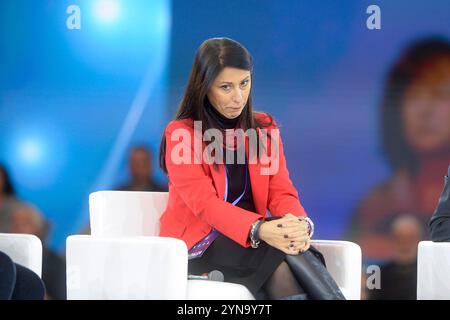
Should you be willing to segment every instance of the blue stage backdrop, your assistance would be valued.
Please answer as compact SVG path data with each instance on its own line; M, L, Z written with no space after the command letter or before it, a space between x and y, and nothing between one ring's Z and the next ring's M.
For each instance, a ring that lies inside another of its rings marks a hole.
M20 197L37 205L52 224L51 245L63 251L65 236L81 231L88 222L88 194L96 190L113 188L126 178L126 152L135 143L148 143L154 152L154 167L159 181L165 183L166 179L157 167L157 153L163 128L174 114L186 84L196 48L206 39L212 37L230 37L244 44L252 54L255 62L253 89L255 109L270 112L280 122L290 174L305 207L317 225L317 238L344 239L348 222L358 203L373 186L389 178L392 171L381 151L380 134L380 104L387 75L392 65L408 44L420 38L436 35L449 39L450 33L450 2L445 0L420 1L416 0L376 1L355 0L287 1L257 0L239 1L207 0L175 1L102 1L98 0L30 1L5 0L0 3L0 78L1 82L0 111L0 161L7 164ZM67 7L77 5L81 13L81 29L67 29ZM381 10L381 29L369 30L367 7L377 5Z

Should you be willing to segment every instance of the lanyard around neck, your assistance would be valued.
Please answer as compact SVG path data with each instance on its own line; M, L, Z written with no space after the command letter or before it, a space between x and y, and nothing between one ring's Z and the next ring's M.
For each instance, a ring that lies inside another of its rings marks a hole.
M240 196L235 200L232 203L232 205L236 205L241 199L244 195L246 191L247 185L247 181L248 169L246 165L245 172L245 184L244 189ZM225 174L226 172L225 181L225 193L224 197L225 201L227 201L228 195L228 171L225 163Z

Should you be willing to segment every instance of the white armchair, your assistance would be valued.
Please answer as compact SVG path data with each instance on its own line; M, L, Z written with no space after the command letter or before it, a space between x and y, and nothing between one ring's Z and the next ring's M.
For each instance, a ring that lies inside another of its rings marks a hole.
M418 246L418 264L417 287L417 300L450 300L450 242L443 242L421 241Z
M173 238L158 237L159 231L159 218L166 206L169 193L159 192L100 191L91 194L89 200L90 208L91 236L74 235L67 238L67 299L222 299L246 300L254 298L247 288L241 285L232 283L198 280L187 280L187 247L183 241ZM347 299L360 299L361 263L361 251L358 245L350 242L317 240L312 243L324 254L328 268Z
M0 251L4 252L15 262L35 272L41 278L42 266L42 244L39 238L33 235L27 234L0 233Z

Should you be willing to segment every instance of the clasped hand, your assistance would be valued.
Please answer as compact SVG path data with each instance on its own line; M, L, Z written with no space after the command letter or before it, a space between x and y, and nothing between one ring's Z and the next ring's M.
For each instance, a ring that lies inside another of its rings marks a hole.
M309 226L307 222L288 212L284 217L276 220L266 221L260 226L259 235L260 240L264 241L268 244L290 255L296 255L309 249L310 245Z

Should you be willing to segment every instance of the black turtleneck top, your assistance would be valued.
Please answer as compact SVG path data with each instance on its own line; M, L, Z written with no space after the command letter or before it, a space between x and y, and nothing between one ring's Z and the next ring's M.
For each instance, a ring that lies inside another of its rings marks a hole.
M233 163L226 163L226 171L228 182L228 193L227 202L232 203L241 195L244 190L246 176L247 178L247 185L245 193L241 199L236 205L239 207L249 211L256 212L253 199L250 178L247 163L243 164L237 164L237 150L244 147L243 143L236 148L231 148L224 145L223 155L224 157L224 162L226 162L226 152L233 152L233 156L234 160ZM215 127L222 130L236 128L239 124L240 116L233 119L229 119L225 117L218 111L207 101L206 106L206 110L213 122Z

